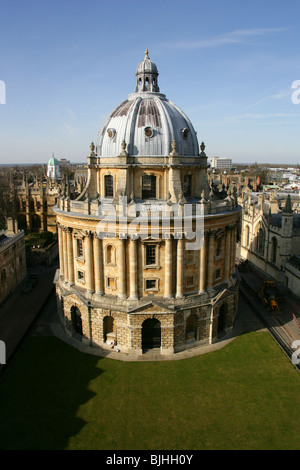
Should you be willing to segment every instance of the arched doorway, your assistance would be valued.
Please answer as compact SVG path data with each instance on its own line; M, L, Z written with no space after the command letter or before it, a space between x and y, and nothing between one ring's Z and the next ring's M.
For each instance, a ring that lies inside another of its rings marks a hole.
M72 328L74 333L78 335L82 336L82 320L80 311L77 306L73 306L71 309L71 314Z
M103 326L104 342L115 339L113 333L115 332L114 325L114 318L111 316L105 316L103 320Z
M187 319L186 322L186 328L185 341L188 342L193 341L197 339L197 318L195 314L190 314Z
M143 322L142 327L142 349L144 350L156 348L160 348L161 346L161 325L159 320L155 319L148 319Z
M227 318L228 308L226 303L223 303L221 307L220 307L218 319L218 334L224 333L226 328L226 322Z

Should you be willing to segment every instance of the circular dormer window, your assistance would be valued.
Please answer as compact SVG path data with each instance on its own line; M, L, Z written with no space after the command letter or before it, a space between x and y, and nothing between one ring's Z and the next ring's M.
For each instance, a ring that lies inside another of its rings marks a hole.
M109 128L107 131L108 136L111 140L113 138L116 132L115 129Z
M145 127L145 136L149 138L151 138L153 135L153 129L150 127Z
M189 134L189 129L187 128L185 128L181 130L182 135L183 139L187 139L187 138Z

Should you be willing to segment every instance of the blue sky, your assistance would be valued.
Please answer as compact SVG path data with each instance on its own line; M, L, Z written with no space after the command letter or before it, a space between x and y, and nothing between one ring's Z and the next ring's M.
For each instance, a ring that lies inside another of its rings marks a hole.
M186 113L197 131L199 142L205 141L207 156L231 157L236 162L300 163L300 105L292 102L292 83L300 78L300 2L296 0L245 0L241 1L225 0L153 0L147 2L139 0L0 0L0 79L6 84L6 104L0 104L0 163L46 163L53 153L58 158L66 158L74 162L86 162L91 140L95 142L106 116L134 90L136 65L144 58L144 51L148 47L150 57L158 66L160 90Z

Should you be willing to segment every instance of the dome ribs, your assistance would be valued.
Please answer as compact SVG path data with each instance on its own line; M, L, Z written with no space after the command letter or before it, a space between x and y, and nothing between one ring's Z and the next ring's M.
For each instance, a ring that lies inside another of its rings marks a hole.
M150 100L143 100L139 108L138 119L138 127L143 127L148 124L152 124L154 126L158 128L162 127L161 119L159 110L154 100L152 99L148 99ZM146 123L146 117L148 118Z
M125 116L127 115L132 103L130 101L126 100L120 104L112 113L110 116L111 118L121 116Z

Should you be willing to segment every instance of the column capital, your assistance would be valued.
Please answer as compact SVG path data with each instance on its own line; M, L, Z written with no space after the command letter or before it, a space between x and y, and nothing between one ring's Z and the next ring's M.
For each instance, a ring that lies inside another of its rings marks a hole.
M164 235L163 233L163 238L165 241L169 241L174 239L174 235L170 233L165 233Z
M84 230L84 236L88 238L93 238L95 232L94 232L91 230Z
M209 229L208 234L210 238L215 237L216 237L218 230L216 229Z
M177 232L175 233L174 234L174 238L178 240L179 241L183 241L184 237L184 233L182 232Z

